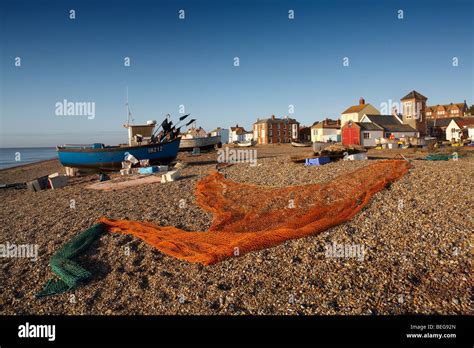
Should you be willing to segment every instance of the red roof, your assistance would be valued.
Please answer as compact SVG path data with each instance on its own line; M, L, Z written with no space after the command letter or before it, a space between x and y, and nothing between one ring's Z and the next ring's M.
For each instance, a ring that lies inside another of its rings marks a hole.
M472 118L467 118L453 121L458 125L458 126L463 127L474 125L474 117Z

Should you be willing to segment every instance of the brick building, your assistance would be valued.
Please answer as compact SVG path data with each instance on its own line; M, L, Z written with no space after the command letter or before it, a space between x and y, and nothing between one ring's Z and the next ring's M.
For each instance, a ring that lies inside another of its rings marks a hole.
M424 113L427 119L449 118L462 117L469 116L469 109L465 100L463 103L452 103L444 105L428 106L425 108Z
M294 141L298 141L299 137L299 123L294 119L286 117L282 118L277 118L273 114L271 118L263 119L258 119L253 125L254 140L256 140L258 144L287 143Z
M299 130L299 141L303 143L311 142L311 127L303 126L301 126Z

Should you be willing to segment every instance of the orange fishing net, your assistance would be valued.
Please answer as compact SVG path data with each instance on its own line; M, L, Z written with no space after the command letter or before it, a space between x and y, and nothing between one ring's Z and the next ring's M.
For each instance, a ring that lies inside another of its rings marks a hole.
M408 162L403 160L379 161L348 174L340 176L327 183L277 188L238 183L226 180L222 174L216 172L203 178L197 185L196 191L198 204L204 209L213 213L214 217L211 227L206 232L189 232L170 226L164 227L149 223L124 220L114 220L103 217L99 221L104 223L109 231L134 235L167 254L186 261L208 265L213 264L229 257L242 255L251 251L275 246L287 240L313 235L350 219L364 207L375 193L383 189L387 184L396 180L406 174L410 166Z

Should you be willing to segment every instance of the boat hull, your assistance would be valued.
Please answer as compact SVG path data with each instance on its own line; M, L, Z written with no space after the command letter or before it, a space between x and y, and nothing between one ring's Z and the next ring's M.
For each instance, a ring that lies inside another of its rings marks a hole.
M249 142L241 142L237 143L237 146L240 147L251 147L257 144L255 143L257 142L251 141L247 141Z
M179 148L180 138L169 142L158 144L150 144L138 146L114 147L107 147L99 149L91 149L58 147L58 156L60 161L63 166L78 168L84 168L104 170L116 170L121 168L121 163L127 154L130 154L139 160L145 159L149 159L151 164L166 164L171 162L176 158Z
M291 145L294 147L311 147L312 145L312 143L303 143L291 142Z
M213 148L221 142L221 137L219 136L213 136L209 137L191 138L188 139L182 138L181 141L179 148L179 151L190 151L194 149L194 148L207 149L211 149Z

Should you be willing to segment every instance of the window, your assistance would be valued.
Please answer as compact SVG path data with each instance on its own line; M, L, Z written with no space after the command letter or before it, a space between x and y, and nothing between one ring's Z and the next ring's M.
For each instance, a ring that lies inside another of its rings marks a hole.
M279 131L280 127L280 123L277 124L277 128Z
M404 106L404 114L405 114L407 119L411 119L412 117L412 103L410 102L406 102Z
M271 138L273 134L271 128L269 131L269 135Z
M364 134L364 139L370 139L370 133L368 132L364 132L363 136Z

